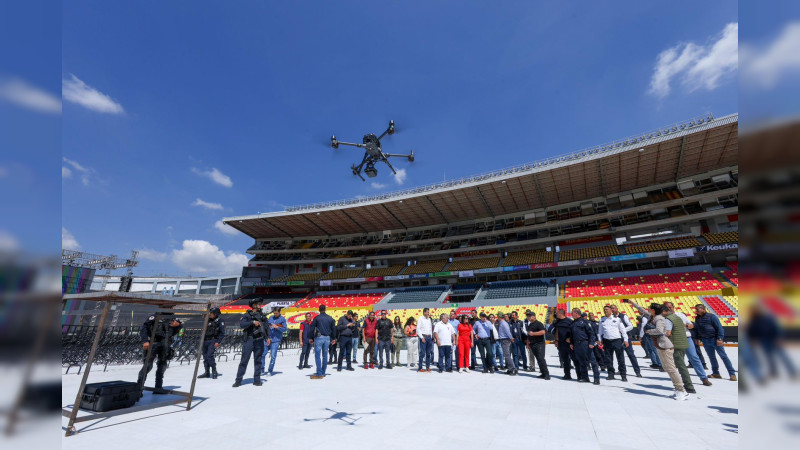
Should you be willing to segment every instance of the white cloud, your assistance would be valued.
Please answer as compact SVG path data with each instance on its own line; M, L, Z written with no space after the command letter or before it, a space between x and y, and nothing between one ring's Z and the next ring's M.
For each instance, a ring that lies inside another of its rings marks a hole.
M95 173L94 169L84 166L73 160L71 160L65 157L62 157L63 162L72 167L76 171L80 173L81 180L84 185L87 186L90 184L91 176ZM72 172L71 168L62 166L62 178L71 178Z
M372 188L377 189L383 189L387 186L384 184L376 182L372 182L371 185Z
M232 179L218 170L219 169L214 168L204 171L197 168L192 168L192 172L198 175L206 177L213 181L215 183L225 187L231 188L233 185Z
M166 253L150 249L139 249L138 252L138 258L142 259L160 262L160 261L164 261L170 256Z
M82 106L88 109L96 112L112 114L120 114L124 113L123 107L117 102L107 95L88 85L74 75L70 74L70 77L62 80L62 95L65 100Z
M699 45L691 42L679 44L660 53L655 66L648 92L656 97L663 98L670 93L672 79L678 79L689 92L702 88L712 90L718 87L721 80L736 72L738 65L738 23L729 23L714 40L707 45Z
M234 228L224 223L220 220L215 222L214 227L216 229L222 233L229 236L238 235L240 232Z
M9 79L5 80L0 80L0 98L10 103L15 104L24 108L38 112L52 114L60 114L62 109L61 99L55 95L51 94L20 79Z
M398 169L396 174L394 174L394 178L395 182L399 185L402 185L405 181L407 177L406 169L402 168L404 169Z
M192 206L200 206L207 209L212 210L224 210L223 206L219 203L214 203L203 201L202 199L198 198L192 203Z
M62 226L62 248L70 250L80 250L80 245L72 234L67 229Z
M0 252L14 252L20 249L20 245L16 237L9 232L5 230L0 229Z
M798 73L800 69L800 22L793 22L786 25L776 39L761 48L751 45L743 44L741 49L740 62L744 84L750 86L755 86L767 89L774 87L784 76Z
M244 254L231 252L226 254L216 246L207 241L201 240L184 240L181 249L172 250L171 261L180 268L190 273L204 273L216 275L240 274L243 267L247 265L248 261L248 257Z

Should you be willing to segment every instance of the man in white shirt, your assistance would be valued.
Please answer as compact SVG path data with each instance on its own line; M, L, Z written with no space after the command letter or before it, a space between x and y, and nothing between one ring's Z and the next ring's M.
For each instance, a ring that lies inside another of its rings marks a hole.
M640 369L634 350L633 346L628 345L623 348L637 377L641 378L642 377ZM612 313L614 317L621 319L625 327L626 334L633 330L633 326L629 318L625 314L620 312L618 306L612 303L611 307Z
M418 372L425 373L429 373L431 364L433 359L433 325L430 316L429 308L423 308L423 316L420 317L417 322L417 334L419 338L419 367ZM427 361L424 369L423 367L423 360Z
M619 373L623 382L627 382L626 371L626 366L623 353L623 347L629 346L628 338L622 318L613 316L611 306L604 306L604 317L600 320L597 342L603 345L607 369L607 380L614 380L614 372L613 359L615 354L619 367Z
M439 357L438 362L439 373L442 373L444 367L447 372L452 372L452 362L451 358L452 354L452 346L455 339L455 331L453 327L449 322L449 317L445 314L441 314L441 321L436 324L434 328L434 339L438 348Z

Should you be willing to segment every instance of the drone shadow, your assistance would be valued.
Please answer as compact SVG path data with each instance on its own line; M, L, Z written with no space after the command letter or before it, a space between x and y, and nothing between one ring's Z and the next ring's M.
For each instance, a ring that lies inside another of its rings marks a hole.
M349 413L342 411L336 411L329 408L324 409L332 413L329 417L317 418L304 418L303 421L306 422L311 422L318 421L325 422L331 420L339 420L343 422L347 425L355 425L357 421L361 419L361 417L356 417L354 416L372 415L379 414L378 412L358 413Z

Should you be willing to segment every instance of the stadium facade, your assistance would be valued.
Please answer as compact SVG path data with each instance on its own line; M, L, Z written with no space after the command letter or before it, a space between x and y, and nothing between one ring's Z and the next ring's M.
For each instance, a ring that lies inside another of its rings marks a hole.
M731 328L737 324L738 178L738 114L717 118L708 115L586 150L463 179L368 197L291 207L284 211L226 218L223 222L255 239L247 252L254 256L242 272L242 292L290 302L299 314L324 302L333 307L408 310L411 315L421 307L511 309L538 308L549 315L553 308L576 306L595 311L597 300L607 303L626 297L674 297L685 311L698 302L708 304ZM240 311L243 301L230 304L229 312Z

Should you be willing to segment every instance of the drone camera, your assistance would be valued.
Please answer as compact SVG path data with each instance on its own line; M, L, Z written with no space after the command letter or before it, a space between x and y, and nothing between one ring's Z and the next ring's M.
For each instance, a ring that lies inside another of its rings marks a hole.
M332 136L331 139L331 146L335 149L337 149L339 147L339 143L335 136Z
M394 121L392 120L390 120L390 122L388 130L388 134L393 135L395 131L394 125Z
M368 167L364 169L364 173L370 178L375 178L377 175L377 170L373 167Z

